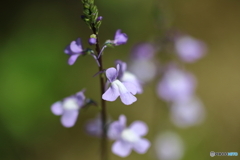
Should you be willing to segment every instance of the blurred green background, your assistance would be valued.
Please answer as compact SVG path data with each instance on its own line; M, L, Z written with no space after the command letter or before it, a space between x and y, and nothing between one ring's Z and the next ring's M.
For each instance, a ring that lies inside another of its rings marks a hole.
M0 160L92 160L99 159L99 139L87 135L84 131L84 125L87 119L95 117L98 111L94 107L81 112L77 123L73 128L67 129L61 126L59 118L51 113L50 106L55 102L84 88L88 89L86 95L99 101L99 91L98 78L91 77L98 71L92 57L81 57L72 67L67 64L67 57L63 52L64 47L77 37L81 37L85 47L91 32L81 19L82 7L80 0L51 0L33 1L27 0L15 1L5 1L1 8L0 69L0 88L1 92L0 101ZM233 151L240 152L240 69L240 31L240 0L171 0L167 2L168 10L173 18L173 26L207 43L209 51L206 57L194 64L187 65L187 69L193 72L198 79L198 86L197 93L205 104L207 116L203 124L185 129L180 129L169 123L168 111L164 107L164 103L158 103L157 112L152 110L157 99L155 93L155 84L148 85L143 95L138 95L138 101L130 106L125 106L119 101L112 103L108 103L108 111L115 120L121 113L128 116L128 124L135 120L141 120L147 122L150 129L147 138L153 141L158 134L169 129L179 134L185 142L186 150L183 160L203 160L212 159L209 155L210 151L224 152ZM102 43L107 39L112 39L116 30L120 28L130 37L126 45L107 50L104 56L104 68L113 66L114 59L128 60L131 46L138 42L150 40L156 32L154 25L153 11L154 1L137 0L101 1L96 0L100 13L104 17L100 32L100 39ZM146 160L154 159L153 147L144 155L139 155L134 152L125 159L134 160ZM218 159L239 159L239 157L214 157ZM152 125L152 114L155 112L157 122ZM122 158L109 153L112 160L118 160Z

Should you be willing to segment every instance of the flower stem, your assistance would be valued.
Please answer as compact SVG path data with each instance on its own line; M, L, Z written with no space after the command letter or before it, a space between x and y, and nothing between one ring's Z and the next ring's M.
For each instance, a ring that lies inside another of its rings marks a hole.
M101 146L101 155L100 159L103 160L108 160L108 155L107 134L106 120L107 118L106 101L102 99L102 95L104 94L105 90L105 82L104 77L100 74L99 78L100 82L100 87L101 93L100 97L101 101L101 113L102 131ZM99 38L95 28L93 28L93 32L96 36L96 51L99 56L101 50L100 49L99 42ZM101 71L103 70L103 66L102 57L100 56L98 60L99 60L99 71Z

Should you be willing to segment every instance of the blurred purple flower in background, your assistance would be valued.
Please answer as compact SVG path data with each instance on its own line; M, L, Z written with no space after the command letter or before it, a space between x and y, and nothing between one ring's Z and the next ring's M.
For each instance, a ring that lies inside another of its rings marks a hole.
M72 41L65 49L64 52L70 56L69 61L68 59L68 64L71 65L73 65L79 56L84 54L81 42L81 39L79 38L77 38L76 41Z
M157 92L159 97L166 101L179 101L185 99L192 96L194 93L196 85L196 81L195 77L191 74L182 70L179 69L174 66L168 68L165 72L157 87Z
M129 105L135 102L138 99L130 92L134 89L130 88L135 86L126 86L116 78L119 76L120 65L118 63L117 68L118 69L113 68L113 67L106 70L106 76L108 80L107 84L108 83L110 83L110 86L102 96L102 100L103 99L107 101L115 101L120 95L121 100L125 105Z
M124 115L120 115L118 121L114 121L114 122L110 124L108 132L108 137L113 140L117 140L113 143L112 148L112 152L117 155L121 157L125 157L129 155L130 154L132 149L136 151L137 153L142 154L146 153L149 147L150 147L150 142L146 139L141 137L146 135L148 131L148 127L147 126L144 122L140 121L136 121L131 124L127 129L126 126L126 118Z
M176 125L183 128L195 125L200 123L204 120L205 114L205 110L203 105L199 98L195 97L189 97L189 98L182 101L178 101L173 103L171 107L171 113L170 111L171 117L171 119L175 125Z
M189 36L181 36L177 38L176 37L175 44L175 50L177 54L182 61L191 63L196 61L197 60L201 58L205 55L206 51L206 46L203 42Z
M165 132L158 136L155 142L155 151L158 159L161 160L179 160L183 157L184 153L184 144L181 138L176 134L172 132Z
M102 135L102 124L100 115L97 115L95 118L88 121L87 122L85 126L86 132L90 135L94 136L99 137Z
M156 51L156 49L152 44L148 43L140 43L136 45L132 48L131 54L132 52L131 56L133 57L130 57L134 60L136 59L138 60L142 59L144 60L148 60L154 58Z
M61 122L63 126L68 128L74 126L74 125L76 121L80 110L83 105L84 107L85 102L85 98L84 91L81 91L73 95L66 98L61 101L56 102L51 106L51 110L53 114L57 115L61 115Z
M124 33L122 33L120 29L118 29L115 34L115 36L113 42L116 46L121 45L126 43L128 39L128 36Z
M131 61L129 70L136 75L136 76L142 83L146 83L152 80L156 76L157 72L157 66L154 57L157 50L152 44L148 43L140 43L136 45L135 45L132 50L131 53Z

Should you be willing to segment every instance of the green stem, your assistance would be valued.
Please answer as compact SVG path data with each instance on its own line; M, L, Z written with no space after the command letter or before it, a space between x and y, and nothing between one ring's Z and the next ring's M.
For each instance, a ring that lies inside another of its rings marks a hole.
M105 82L104 77L100 74L99 78L100 82L100 89L101 93L100 97L101 101L101 113L102 131L103 131L101 141L101 158L99 159L104 160L108 160L108 152L107 135L107 129L106 124L107 118L106 101L102 99L102 95L104 94L105 90ZM96 51L99 56L100 51L99 40L98 33L97 35L96 30L97 29L93 28L93 32L96 36ZM99 62L100 66L99 67L99 71L102 71L103 69L103 65L102 58L100 55Z

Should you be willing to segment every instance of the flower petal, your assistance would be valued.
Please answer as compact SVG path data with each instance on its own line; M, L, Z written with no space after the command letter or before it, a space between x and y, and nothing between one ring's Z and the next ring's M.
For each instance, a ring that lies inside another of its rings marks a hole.
M83 50L81 44L81 40L79 37L76 41L72 41L70 45L70 48L72 52L77 53L81 53Z
M133 148L137 153L142 154L146 153L151 144L150 143L147 139L143 138L138 141L139 142L134 143Z
M142 89L142 85L141 85L139 80L138 80L136 76L131 73L127 71L125 72L124 73L121 79L120 78L121 82L128 82L132 84L134 86L135 86L136 91L128 89L130 91L134 94L134 93L132 92L136 92L135 94L137 93L141 94L143 92ZM132 86L127 86L130 87Z
M118 79L120 79L123 75L127 68L127 64L124 62L120 60L116 60L115 62L116 66L119 66L118 75Z
M122 84L123 83L118 80L116 80L111 84L115 84L118 88L118 92L119 90L121 100L125 105L129 105L136 101L138 99L129 92L131 91L128 91L126 87Z
M84 94L85 90L83 90L77 93L76 94L76 98L79 106L82 107L83 106L85 102L85 98L86 98Z
M51 106L51 110L53 114L58 115L62 115L63 113L62 103L59 101L57 102L56 102Z
M146 125L147 124L141 121L136 121L132 123L129 128L130 129L134 132L140 136L143 136L147 134L148 130L148 126Z
M127 89L129 91L134 95L137 94L137 88L136 87L133 83L129 82L122 82L123 84Z
M106 100L107 101L115 101L118 97L120 94L118 90L118 88L115 84L111 84L111 85L106 92L102 95L102 99Z
M63 126L68 128L74 126L74 123L75 125L79 112L78 114L78 110L71 110L69 111L65 111L62 116L61 118L61 122Z
M120 94L121 101L126 105L130 105L136 101L137 101L137 98L134 96L129 92L122 94Z
M109 81L112 82L115 80L116 80L116 79L118 75L118 73L116 69L112 67L106 70L106 75Z
M70 65L73 65L77 59L80 54L74 54L73 56L72 54L68 60L68 64Z
M119 118L119 122L125 129L126 123L126 116L124 115L120 115Z
M122 142L123 141L116 141L112 146L112 152L117 155L121 157L127 157L131 152L132 147L131 144Z
M121 33L121 32L120 28L119 30L117 30L115 35L114 42L116 46L118 45L125 44L127 42L128 38L128 37L125 33Z

